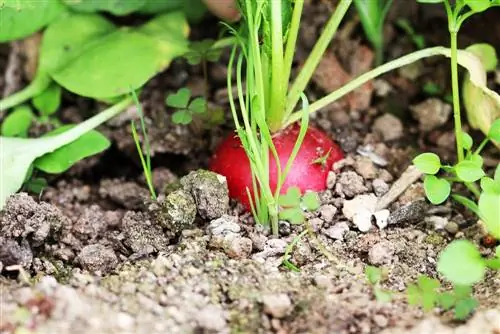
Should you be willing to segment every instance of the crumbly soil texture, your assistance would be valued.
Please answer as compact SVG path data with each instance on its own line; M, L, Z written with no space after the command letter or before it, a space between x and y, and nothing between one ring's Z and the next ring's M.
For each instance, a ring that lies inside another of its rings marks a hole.
M208 63L208 88L205 84L202 66L190 66L181 58L147 84L141 96L151 144L154 185L159 195L157 201L150 198L129 128L130 120L136 118L134 107L100 128L114 143L108 151L79 163L62 176L45 176L50 184L40 195L24 190L10 198L0 217L0 333L423 333L500 333L500 276L492 271L473 291L480 305L466 321L455 321L452 313L436 309L428 313L408 304L403 291L422 274L441 279L435 268L440 251L454 239L467 238L477 243L485 257L493 252L492 244L483 244L484 232L474 216L453 202L431 207L425 198L421 177L411 166L411 158L421 151L435 151L446 161L454 161L453 113L446 97L450 90L449 62L440 58L423 61L378 78L315 114L310 122L327 132L345 150L345 159L335 164L328 178L328 189L320 193L321 205L317 211L307 213L306 223L299 226L280 221L279 236L273 236L265 226L256 225L251 215L229 199L225 178L206 170L208 159L218 143L233 129L225 84L227 52L216 63ZM354 15L349 16L322 60L306 93L311 101L371 68L374 56ZM411 38L395 24L396 19L406 18L429 45L448 44L445 19L441 6L418 6L410 1L396 1L385 28L386 58L391 59L416 49ZM0 91L7 95L23 87L29 78L33 41L21 41L0 47ZM195 96L207 93L213 117L196 119L188 126L175 125L171 120L172 110L164 106L165 95L187 85ZM332 9L327 1L310 1L305 9L295 63L298 71ZM500 50L500 12L492 10L464 26L459 45L488 41ZM79 122L103 107L65 92L64 104L57 116L64 122ZM383 268L385 277L380 287L392 291L392 302L378 301L364 272L367 265ZM209 18L193 27L192 40L217 36L216 20ZM498 150L491 147L485 150L485 163L492 171L498 162ZM34 136L50 129L37 123L30 131ZM488 83L495 89L500 85L498 72ZM440 90L423 90L429 82ZM465 125L476 139L482 135Z

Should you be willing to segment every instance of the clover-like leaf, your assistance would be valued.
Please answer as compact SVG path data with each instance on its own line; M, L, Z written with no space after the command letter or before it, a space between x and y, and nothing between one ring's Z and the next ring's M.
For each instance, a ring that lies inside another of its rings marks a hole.
M426 175L424 181L424 189L426 196L432 204L436 204L435 205L443 203L449 197L451 190L451 185L447 180L441 179L433 175Z
M172 121L176 124L186 125L190 123L191 123L192 119L191 113L187 110L186 109L182 109L177 111L172 114Z
M60 105L61 101L61 87L53 82L49 87L48 87L41 93L33 98L33 104L38 111L39 111L41 116L47 116L51 115L57 111Z
M419 170L423 173L428 174L436 174L439 170L441 167L441 162L439 156L434 153L423 153L414 158L413 161L414 164L417 168Z
M306 192L302 198L302 203L305 208L309 211L313 211L318 209L320 206L320 202L318 194L315 192Z
M2 122L0 130L2 135L8 137L27 137L28 131L34 118L34 115L31 109L28 105L20 105L13 110Z
M287 208L280 210L279 214L279 218L283 220L289 221L292 224L299 224L304 222L304 215L302 210L298 207L289 207L291 208Z
M207 105L206 100L202 97L197 97L199 98L195 98L189 105L188 109L194 113L201 114L203 114L206 110Z
M485 174L481 166L478 166L477 163L470 161L460 161L455 167L455 171L458 177L465 182L473 182L477 181L482 178Z
M290 187L287 192L286 194L281 194L279 197L278 202L280 206L287 207L294 207L298 208L300 205L301 193L299 188L297 187Z
M466 159L471 162L480 168L484 165L483 164L484 161L481 155L479 154L472 154Z
M187 88L181 88L175 93L168 95L166 99L166 105L173 108L187 108L191 95L191 91Z
M486 266L481 254L474 244L466 240L455 240L446 247L440 255L437 266L437 270L450 281L455 284L462 285L472 285L482 280L485 274Z
M489 233L495 237L495 238L500 239L500 194L497 192L483 192L480 197L478 203L479 210L481 214L481 218L483 219L487 229Z
M461 134L462 138L462 145L464 149L469 150L472 148L473 144L473 140L471 136L467 133L466 132L462 132Z

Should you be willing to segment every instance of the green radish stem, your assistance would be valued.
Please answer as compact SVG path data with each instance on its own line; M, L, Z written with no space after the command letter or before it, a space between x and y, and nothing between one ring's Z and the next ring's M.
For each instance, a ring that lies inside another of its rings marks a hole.
M38 74L32 82L28 86L21 90L11 95L6 97L0 101L0 112L7 110L24 102L36 96L41 93L49 86L52 81L48 75L42 74Z

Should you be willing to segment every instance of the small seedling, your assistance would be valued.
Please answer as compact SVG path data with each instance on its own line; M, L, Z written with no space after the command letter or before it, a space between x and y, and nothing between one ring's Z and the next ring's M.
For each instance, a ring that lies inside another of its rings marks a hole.
M294 250L293 249L296 245L304 236L304 235L308 233L307 229L303 230L300 234L293 238L292 242L289 243L286 248L282 260L282 265L292 271L299 272L300 272L300 269L295 265L289 261L291 257L290 253Z
M293 224L299 224L304 222L305 216L305 211L313 211L318 209L320 205L318 194L314 192L306 192L303 196L301 193L299 188L295 187L290 187L286 194L280 196L278 202L281 208L279 215L279 219L286 220Z
M206 113L207 104L205 98L201 97L198 97L192 100L191 99L191 91L187 88L180 88L176 93L168 95L165 102L167 106L177 109L172 116L172 121L176 124L181 124L185 125L189 124L193 120L193 116L198 114L199 115Z
M393 293L390 291L381 287L381 283L386 279L387 274L380 268L372 266L366 266L365 271L365 275L370 285L372 286L375 297L379 302L387 302L391 301L393 297Z

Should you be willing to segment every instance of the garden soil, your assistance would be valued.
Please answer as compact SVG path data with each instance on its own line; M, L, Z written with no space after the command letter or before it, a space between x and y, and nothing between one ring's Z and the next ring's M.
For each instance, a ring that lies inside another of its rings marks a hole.
M211 153L222 138L232 131L225 80L228 53L223 54L218 62L208 64L208 88L200 66L189 66L182 58L148 83L141 95L151 145L154 185L160 195L157 201L150 200L129 126L136 114L133 107L100 129L113 140L113 147L100 155L81 162L63 175L49 178L49 186L39 195L22 192L11 197L0 217L0 333L402 333L461 333L476 334L500 333L500 274L489 272L485 280L473 288L480 307L465 321L454 321L452 312L424 311L407 303L404 290L422 274L440 278L435 268L439 253L452 239L467 238L477 243L484 255L491 255L494 244L484 242L485 232L472 215L453 202L431 207L426 201L420 176L411 166L411 159L420 151L433 151L452 162L455 150L450 104L444 102L449 91L449 63L443 59L430 59L396 71L367 84L313 116L312 123L330 134L346 152L346 158L335 165L328 178L328 189L320 194L321 207L310 213L304 226L280 222L279 237L272 236L265 227L255 225L252 216L228 198L225 178L205 170ZM364 39L358 20L351 14L322 61L306 94L312 101L370 68L374 55ZM420 6L396 1L386 26L386 58L394 58L415 49L412 39L395 25L396 19L408 19L429 45L447 44L446 23L441 6ZM30 40L0 47L0 91L9 93L22 87L31 73L34 42ZM171 123L172 110L164 106L165 95L187 85L195 95L209 94L211 113L185 127ZM310 1L305 10L295 64L298 71L332 8L328 2ZM465 25L459 45L489 41L500 51L500 13L494 9ZM104 106L66 93L59 117L63 122L79 122ZM392 293L391 302L378 301L365 273L367 265L383 268L381 288ZM217 36L216 20L209 18L193 27L192 40ZM498 162L498 151L491 147L485 150L485 164L492 170ZM371 226L367 232L353 222L353 215L362 211L371 213L363 224ZM427 83L435 83L442 91L430 93L421 88ZM30 130L33 135L47 131L46 125L36 125ZM498 75L489 81L492 88L499 88ZM285 253L291 266L282 265ZM482 135L467 128L478 139Z

